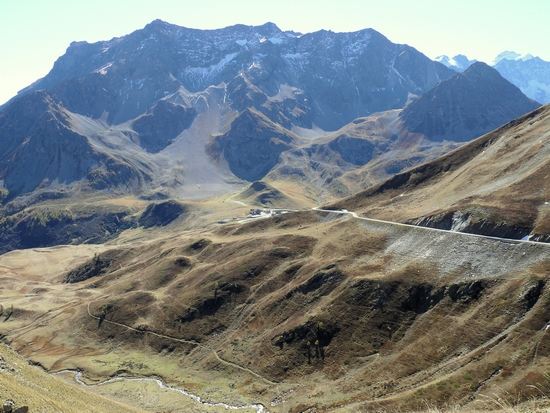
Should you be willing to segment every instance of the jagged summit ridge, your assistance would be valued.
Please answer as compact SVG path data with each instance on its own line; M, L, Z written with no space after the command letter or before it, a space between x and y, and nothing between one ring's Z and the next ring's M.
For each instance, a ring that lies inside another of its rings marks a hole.
M470 60L464 55L460 54L451 58L451 57L445 55L437 56L434 60L443 64L449 68L454 70L458 72L461 72L467 69L471 65L477 61L476 59Z
M256 26L239 25L213 30L188 29L157 20L126 36L95 43L80 42L72 43L65 54L56 61L52 70L45 77L20 93L24 94L39 89L62 88L61 84L95 76L98 87L114 93L104 107L111 123L118 124L138 116L159 99L176 92L182 87L195 94L213 85L226 84L240 74L269 96L276 95L283 84L302 90L315 104L311 106L313 120L323 129L336 130L357 117L378 111L403 107L410 93L418 95L452 74L447 68L430 60L410 46L393 44L385 37L371 28L351 33L336 33L324 30L303 35L290 31L282 31L272 23Z

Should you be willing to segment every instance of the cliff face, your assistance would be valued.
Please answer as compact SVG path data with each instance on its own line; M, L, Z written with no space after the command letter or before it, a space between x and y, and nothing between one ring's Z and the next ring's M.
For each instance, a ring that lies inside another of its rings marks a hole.
M209 145L208 150L213 157L218 158L223 156L233 174L239 178L249 181L254 181L263 178L277 163L282 152L291 148L293 143L297 139L287 131L282 128L278 128L264 116L252 110L245 110L233 121L230 131L213 139Z

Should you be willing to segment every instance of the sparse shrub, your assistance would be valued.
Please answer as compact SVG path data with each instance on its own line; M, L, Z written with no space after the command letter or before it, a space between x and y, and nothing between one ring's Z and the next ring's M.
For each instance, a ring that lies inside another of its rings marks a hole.
M102 323L107 315L113 308L111 304L106 304L102 306L99 318L98 326L98 330L100 328Z
M13 308L13 303L7 311L4 318L4 322L6 322L13 314L14 309Z

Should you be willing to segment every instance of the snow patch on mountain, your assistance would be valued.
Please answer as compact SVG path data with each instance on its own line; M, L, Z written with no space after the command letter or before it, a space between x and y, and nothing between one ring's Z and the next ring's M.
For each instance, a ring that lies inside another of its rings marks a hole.
M295 75L300 72L304 72L308 61L309 53L291 53L289 54L284 54L281 56L287 65L288 69Z
M510 58L501 58L494 67L498 70L501 75L519 88L525 94L532 99L544 104L550 102L550 62L544 61L538 57L534 57L530 54L522 55L512 52L500 53L499 57L505 55Z
M99 69L94 72L99 73L103 75L106 75L109 70L113 64L113 62L111 62L103 66Z
M371 39L370 33L364 33L360 36L354 37L353 38L349 37L346 39L347 41L342 48L342 56L343 54L345 64L352 64L356 63L358 59L362 54L366 52Z
M183 77L187 78L196 84L202 84L207 81L211 79L224 69L224 67L234 59L238 55L238 51L234 53L228 54L216 64L206 67L191 67L184 70Z
M531 79L528 83L522 90L525 94L542 103L550 103L550 84L541 82L535 79Z

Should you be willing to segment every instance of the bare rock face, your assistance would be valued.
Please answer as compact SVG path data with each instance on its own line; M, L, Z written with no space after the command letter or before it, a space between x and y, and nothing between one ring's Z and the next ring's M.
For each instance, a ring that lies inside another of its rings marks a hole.
M0 413L28 413L28 406L17 406L13 400L8 400L4 402L0 408Z
M526 113L538 108L540 104L526 97L520 90L505 79L494 69L481 62L472 64L464 73L458 73L451 78L442 82L405 108L401 114L405 127L411 132L423 134L433 141L441 141L445 140L465 142L490 131Z
M340 136L330 142L329 146L334 150L340 153L340 154L345 161L355 165L365 165L372 159L376 146L370 140L343 136Z
M66 108L46 91L37 91L13 102L0 115L0 180L6 193L3 197L4 201L8 201L19 195L45 187L53 182L64 185L70 185L85 178L93 188L101 189L107 186L111 188L121 185L126 185L135 179L141 179L132 167L105 153L101 153L94 149L86 137L76 132L73 128Z
M69 184L81 179L95 166L99 165L99 157L88 143L87 139L71 130L69 123L62 106L55 102L47 92L39 91L16 101L0 114L0 179L9 193L8 200L22 193L33 191L43 183L48 183L55 180L59 182Z
M146 228L149 228L155 226L165 226L172 222L187 211L185 206L173 200L163 202L149 205L143 213L138 222L138 224Z

